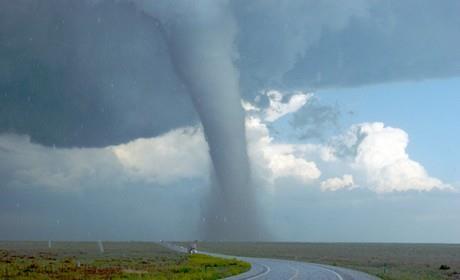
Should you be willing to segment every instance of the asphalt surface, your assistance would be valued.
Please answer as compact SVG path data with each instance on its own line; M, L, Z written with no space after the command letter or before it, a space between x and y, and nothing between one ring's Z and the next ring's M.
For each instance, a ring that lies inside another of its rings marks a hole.
M257 258L230 256L205 252L198 252L201 253L224 258L235 258L251 263L251 268L248 272L235 276L227 278L225 279L234 280L251 280L255 279L260 280L301 280L305 279L320 280L377 280L378 278L359 271L333 266L322 265L318 264L294 261L275 259ZM163 243L161 244L173 250L186 253L188 249L168 243Z
M251 263L251 270L243 274L227 278L233 280L248 280L252 279L265 280L280 280L284 279L289 280L311 279L324 280L371 280L380 279L375 277L361 272L343 268L310 263L285 260L273 259L256 258L236 257L239 259Z

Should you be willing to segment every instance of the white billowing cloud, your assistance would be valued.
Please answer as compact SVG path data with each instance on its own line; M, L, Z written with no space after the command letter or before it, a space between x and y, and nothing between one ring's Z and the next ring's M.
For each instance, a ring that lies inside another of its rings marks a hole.
M88 148L82 149L78 148L68 149L56 149L36 144L31 142L29 136L6 134L0 135L0 178L2 178L0 187L13 187L34 186L45 187L56 190L75 190L88 187L98 187L102 182L114 185L122 183L123 178L119 176L123 171L122 166L118 163L117 159L108 148L98 149Z
M356 163L365 166L370 169L380 169L393 164L399 161L405 161L409 160L409 156L406 152L406 148L408 144L409 140L407 133L401 129L389 127L385 127L383 123L378 122L374 123L365 123L353 126L350 131L358 135L358 139L362 138L362 139L358 146L355 161Z
M319 178L321 174L320 170L318 168L314 162L305 160L304 158L294 156L292 153L286 152L288 153L275 153L268 157L269 167L273 174L273 178L284 177L293 177L301 180L308 183L315 179Z
M197 128L180 128L158 137L147 139L139 139L122 145L111 147L114 153L131 178L142 178L147 181L165 184L184 178L206 178L209 172L210 162L207 145L202 130ZM247 117L246 125L249 155L256 174L270 182L282 177L293 177L304 182L310 182L319 177L321 173L314 162L308 161L297 155L295 145L274 143L266 124L259 117ZM242 103L247 105L245 109L258 112L258 108L249 103Z
M142 178L147 181L165 184L184 178L206 178L209 172L210 161L208 154L208 148L202 130L195 128L181 128L157 137L148 139L140 139L111 148L131 178ZM248 116L246 120L246 125L249 155L255 172L260 177L270 183L278 178L287 177L292 177L303 182L310 182L316 179L322 174L314 162L306 160L302 155L302 150L295 145L275 143L265 122L259 116ZM249 103L244 102L246 110L260 112L259 108Z
M436 178L430 176L422 165L410 158L406 150L409 142L408 134L401 129L389 127L379 122L353 125L345 133L334 138L329 144L321 143L304 143L274 140L268 125L281 117L308 105L308 99L313 95L300 93L283 102L281 92L267 91L271 101L267 108L260 108L248 102L242 101L242 105L248 113L246 120L246 134L248 142L248 150L254 174L268 186L274 185L278 178L293 178L310 187L319 186L322 191L334 191L342 189L367 188L378 193L415 190L424 191L435 189L452 189L449 185ZM1 187L34 186L44 186L52 189L67 190L96 187L105 185L122 186L140 183L167 185L185 179L208 179L211 161L210 162L207 144L201 127L183 127L153 138L135 140L124 144L102 148L80 148L66 149L47 147L31 142L29 137L25 136L6 134L0 135L0 169Z
M322 182L321 183L321 190L326 191L337 191L337 190L346 188L350 189L354 187L354 185L353 176L349 174L345 174L342 178L338 177L330 178Z
M204 177L208 174L210 166L210 162L208 154L208 148L202 130L198 128L187 127L174 130L160 136L154 138L144 139L138 139L125 144L112 147L111 149L114 153L129 175L134 178L142 178L148 182L155 182L165 184L181 179L188 178L197 178Z
M12 187L23 186L43 186L51 189L62 190L75 190L103 186L101 185L121 186L133 183L153 183L163 185L171 184L183 179L207 179L210 168L210 162L207 144L202 129L195 127L187 127L177 129L153 138L139 139L120 145L103 148L76 148L70 149L45 147L31 142L29 136L9 135L0 135L0 174L4 185ZM305 160L297 150L295 145L274 143L267 126L259 117L247 117L246 122L249 152L255 173L269 183L281 177L293 177L307 183L319 177L321 173L314 162Z
M306 93L298 92L291 96L287 102L283 102L283 95L281 92L274 90L270 90L265 93L269 99L269 106L264 111L265 116L264 120L268 122L273 122L282 117L286 115L297 111L304 106L313 95L310 93Z
M181 128L151 139L139 139L125 144L103 148L55 148L42 146L31 142L29 136L11 135L0 135L0 175L4 187L40 186L55 190L78 190L84 188L107 186L121 186L132 183L149 183L166 184L187 178L206 178L209 171L209 161L206 142L200 128Z
M275 179L285 177L292 177L307 183L320 177L321 173L315 163L304 158L296 151L296 145L288 144L282 144L274 143L273 138L270 136L268 127L260 118L254 117L248 117L246 121L249 154L259 178L264 178L271 184Z
M350 166L364 175L363 182L370 188L379 193L395 191L421 190L426 191L436 188L444 188L449 187L440 180L429 176L423 166L410 158L406 151L407 146L409 142L409 138L406 132L398 128L387 127L382 123L376 122L374 123L365 123L352 126L348 132L342 138L342 143L351 154L352 158Z
M252 104L251 103L244 100L241 100L241 104L243 108L246 112L250 112L252 111L259 112L260 110L261 109L257 107Z
M268 169L271 173L262 174L266 178L289 177L295 177L310 185L322 175L330 178L320 182L321 190L334 191L340 189L352 189L359 185L379 193L411 190L428 191L436 188L441 189L451 188L439 179L430 176L421 164L411 159L406 151L409 141L407 133L401 129L389 127L380 122L359 124L351 126L349 130L336 138L330 144L294 143L278 143L271 137L267 124L273 122L286 115L297 111L304 106L308 106L308 101L314 94L296 93L287 100L283 100L283 93L273 90L265 92L269 99L268 108L262 109L248 103L243 107L252 115L247 121L249 145L249 149L256 164L263 164L257 169L261 170ZM336 176L345 173L343 177Z
M320 144L304 143L296 143L297 144L291 146L295 147L297 153L302 155L303 157L327 163L333 163L338 161L335 148L331 146L327 145Z

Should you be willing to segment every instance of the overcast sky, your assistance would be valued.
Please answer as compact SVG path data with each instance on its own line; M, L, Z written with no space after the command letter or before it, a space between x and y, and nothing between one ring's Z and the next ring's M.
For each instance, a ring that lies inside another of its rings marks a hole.
M258 205L270 239L288 241L419 242L460 242L460 169L458 144L460 140L460 25L459 1L396 1L358 0L341 3L334 1L245 1L199 2L190 12L188 0L175 5L159 0L158 5L142 1L43 1L39 4L20 0L0 2L0 239L121 240L198 239L203 236L212 165L207 140L200 118L196 94L190 93L190 78L178 73L175 55L167 41L181 28L181 20L206 25L217 8L229 18L217 31L228 30L216 43L206 41L215 32L187 34L194 55L214 55L216 61L232 62L229 71L213 74L213 69L196 69L213 78L235 76L244 117L245 136ZM224 126L233 126L231 118L218 123Z

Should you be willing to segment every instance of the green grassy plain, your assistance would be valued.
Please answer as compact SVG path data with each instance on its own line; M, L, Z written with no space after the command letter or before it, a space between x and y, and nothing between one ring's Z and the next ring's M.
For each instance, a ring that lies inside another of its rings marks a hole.
M460 244L400 244L364 243L240 243L224 242L208 243L204 242L199 244L199 250L241 256L246 256L287 259L333 265L350 268L366 272L386 280L443 279L460 279ZM439 269L441 265L447 265L451 269L445 270Z
M218 279L247 271L251 266L247 263L230 259L222 259L199 254L189 255L177 253L153 243L141 242L104 242L104 253L100 252L96 242L52 242L52 247L48 249L48 242L5 242L0 242L0 279L91 279Z

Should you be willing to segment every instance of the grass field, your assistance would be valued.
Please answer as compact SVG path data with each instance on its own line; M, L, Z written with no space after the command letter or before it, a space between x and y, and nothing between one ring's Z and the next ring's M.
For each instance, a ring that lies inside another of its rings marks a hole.
M48 249L48 242L0 242L0 279L117 279L217 279L241 273L249 269L250 265L240 261L228 259L222 259L198 254L190 255L177 253L153 243L133 242L103 242L103 253L96 242L52 242L52 246Z
M200 250L240 256L247 256L288 259L334 265L351 268L370 273L384 279L405 279L409 280L420 279L460 279L460 245L414 244L376 244L342 243L222 243L204 243L199 244ZM441 270L440 265L447 265L449 269Z

